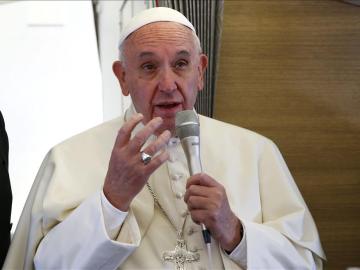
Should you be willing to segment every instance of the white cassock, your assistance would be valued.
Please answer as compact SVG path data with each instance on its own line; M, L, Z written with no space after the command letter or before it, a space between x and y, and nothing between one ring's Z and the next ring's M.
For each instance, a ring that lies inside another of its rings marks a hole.
M112 207L101 193L112 149L119 129L135 110L131 107L123 118L115 119L69 139L53 148L47 155L39 171L25 206L3 269L34 269L66 269L175 269L174 262L161 260L163 252L174 250L176 243L176 230L169 220L156 205L146 185L134 200L127 214ZM229 256L222 250L216 241L212 239L212 251L213 269L321 269L324 255L314 221L277 147L268 139L251 131L200 116L201 155L203 171L221 183L225 188L232 211L240 218L245 230L245 238ZM161 205L173 223L179 227L185 222L183 233L187 249L200 255L199 261L185 264L186 269L205 269L207 265L207 254L202 238L200 226L196 225L186 213L186 205L183 200L186 181L189 176L185 156L178 139L172 138L167 147L171 158L150 176L149 182Z

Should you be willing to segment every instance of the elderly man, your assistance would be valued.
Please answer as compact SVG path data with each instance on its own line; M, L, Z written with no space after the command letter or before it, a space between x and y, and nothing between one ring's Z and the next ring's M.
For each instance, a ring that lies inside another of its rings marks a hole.
M185 155L175 134L175 114L180 111L193 108L197 94L203 87L203 75L207 65L207 57L203 54L193 26L180 12L166 8L154 8L143 12L131 20L120 40L121 60L114 63L113 70L120 83L123 94L131 96L133 104L123 117L101 125L74 137L52 149L41 167L22 216L5 268L79 269L203 269L207 267L217 269L309 269L321 268L324 256L314 222L278 150L271 141L255 133L204 117L200 116L201 140L202 144L201 155L205 173L189 176ZM204 224L211 233L212 240L209 254L202 238L200 223Z

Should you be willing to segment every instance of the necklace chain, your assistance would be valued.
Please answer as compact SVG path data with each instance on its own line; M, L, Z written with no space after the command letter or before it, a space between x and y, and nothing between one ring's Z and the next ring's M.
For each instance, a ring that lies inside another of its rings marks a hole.
M163 208L160 203L156 194L152 188L151 187L149 183L147 181L146 185L154 200L154 201L164 215L169 221L173 227L174 227L178 235L178 237L182 238L183 231L186 221L187 215L186 215L183 223L181 227L181 229L178 229L174 222L172 220Z
M176 232L177 236L176 243L174 250L168 251L164 251L162 254L162 260L165 262L171 262L175 264L175 270L185 270L185 264L195 262L200 260L200 254L196 252L188 251L186 245L185 239L183 238L183 234L187 217L188 215L188 211L186 214L183 222L179 229L177 228L176 224L170 217L160 203L157 195L148 182L147 181L146 185L149 191L153 198L155 203L163 214L169 221L174 228ZM167 166L168 172L169 174L169 169Z

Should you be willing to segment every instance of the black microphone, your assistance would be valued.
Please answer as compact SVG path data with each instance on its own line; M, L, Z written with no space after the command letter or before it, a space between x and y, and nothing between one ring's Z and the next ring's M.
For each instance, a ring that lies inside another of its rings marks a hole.
M189 169L190 174L191 176L198 173L202 173L202 169L200 155L200 126L198 117L196 113L192 110L179 111L176 115L175 122L176 135L180 138L183 149L185 153ZM203 236L204 240L206 244L211 243L211 239L209 230L207 230L204 224L201 224Z

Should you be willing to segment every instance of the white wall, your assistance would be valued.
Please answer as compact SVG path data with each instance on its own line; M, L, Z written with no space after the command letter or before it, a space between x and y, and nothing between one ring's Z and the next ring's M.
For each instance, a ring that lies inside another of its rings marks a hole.
M113 1L99 1L97 5L100 50L98 54L91 1L0 1L0 109L3 113L9 138L10 149L9 158L9 170L13 194L13 202L12 221L14 230L34 179L44 157L50 148L69 137L107 120L117 117L128 107L131 99L122 97L120 86L112 72L112 62L118 58L118 42L121 29L135 13L152 6L152 1L125 0ZM100 54L101 66L99 62Z
M4 116L10 144L9 169L13 194L13 205L12 220L15 227L33 181L46 152L53 146L63 140L103 121L103 110L101 76L91 2L87 1L22 1L0 4L0 108Z
M112 63L118 59L118 42L120 35L119 11L124 1L100 1L97 5L96 11L98 15L99 43L102 76L103 78L103 117L105 121L114 118L122 113L127 107L130 100L122 96L120 87L118 82L112 71Z
M112 63L117 60L119 55L118 50L118 42L122 28L126 25L130 18L134 16L137 13L147 8L152 7L152 1L126 0L121 0L119 1L99 1L97 5L96 11L98 15L99 39L101 66L103 81L103 97L104 119L106 121L114 118L122 114L129 105L131 101L130 97L126 97L122 96L120 87L118 82L112 71Z

